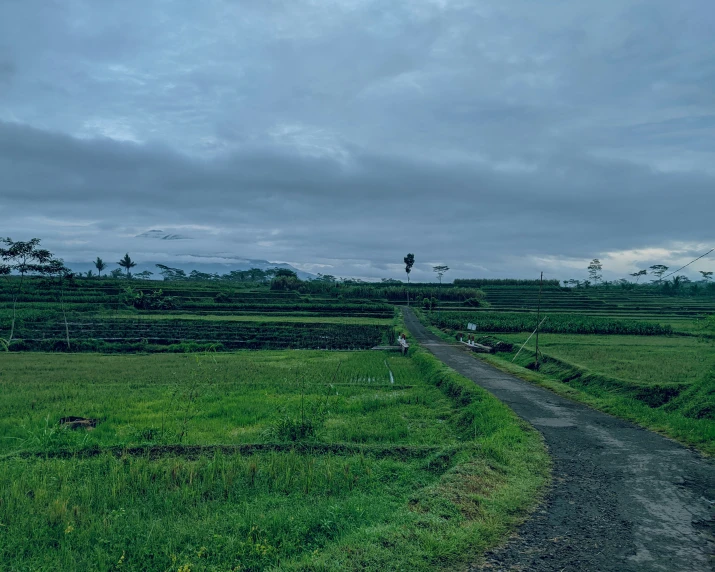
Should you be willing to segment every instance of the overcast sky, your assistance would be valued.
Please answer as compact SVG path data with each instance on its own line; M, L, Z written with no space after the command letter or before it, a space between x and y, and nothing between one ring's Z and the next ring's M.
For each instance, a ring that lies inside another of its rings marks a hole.
M616 278L658 262L676 267L715 246L715 7L713 0L547 0L376 0L121 0L0 0L0 235L23 241L35 236L66 261L116 260L127 251L137 260L174 261L193 256L257 258L287 262L307 271L366 278L404 278L403 255L415 253L414 280L432 280L431 264L449 264L448 277L522 277L585 278L588 260L601 257L606 278ZM172 241L137 236L153 229L176 235ZM690 268L715 271L715 252Z

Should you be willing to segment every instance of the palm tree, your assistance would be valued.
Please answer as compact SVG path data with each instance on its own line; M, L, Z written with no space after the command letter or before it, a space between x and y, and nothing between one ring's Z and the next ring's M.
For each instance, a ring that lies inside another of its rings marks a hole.
M97 268L99 277L101 277L101 273L106 267L106 265L100 257L97 257L97 258L94 262L95 267Z
M125 255L118 263L119 266L126 269L127 277L129 280L130 276L130 269L135 266L136 266L136 262L132 261L127 252Z

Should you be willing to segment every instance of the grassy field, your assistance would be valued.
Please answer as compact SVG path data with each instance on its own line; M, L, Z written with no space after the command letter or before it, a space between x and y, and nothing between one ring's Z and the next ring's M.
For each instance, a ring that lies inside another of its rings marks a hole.
M548 458L540 438L502 404L418 349L409 357L381 352L274 351L184 355L128 355L13 353L2 355L0 368L0 560L8 570L305 570L434 570L465 562L502 538L537 500L548 474ZM68 414L98 419L94 431L63 429L57 421Z
M546 354L583 368L633 382L650 384L666 383L689 385L702 381L715 370L715 344L693 337L663 336L591 336L550 334L546 333L539 336L540 350ZM521 346L529 335L521 334L500 334L499 338ZM533 355L534 341L533 336L525 348Z

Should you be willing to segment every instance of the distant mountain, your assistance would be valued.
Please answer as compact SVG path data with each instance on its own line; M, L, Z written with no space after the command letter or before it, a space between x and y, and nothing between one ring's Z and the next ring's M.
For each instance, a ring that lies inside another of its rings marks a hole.
M187 240L192 238L184 235L177 234L167 233L161 230L150 230L135 236L135 238L143 238L165 240Z
M257 268L264 270L274 268L284 268L296 272L299 278L306 280L316 278L314 274L302 271L286 263L276 263L258 259L236 259L230 258L226 262L156 261L137 261L137 266L131 269L132 274L147 271L153 272L152 279L161 280L162 278L155 264L162 264L174 268L184 270L187 275L193 270L209 274L217 273L223 275L235 270L239 271ZM96 275L96 269L92 262L65 262L72 271L79 273L85 273L91 269ZM102 274L107 274L120 266L115 262L111 263L107 262L107 268Z

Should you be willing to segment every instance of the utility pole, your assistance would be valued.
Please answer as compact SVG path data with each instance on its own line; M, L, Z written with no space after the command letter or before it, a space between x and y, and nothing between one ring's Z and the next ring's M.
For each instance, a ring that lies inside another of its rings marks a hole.
M539 367L539 336L540 314L540 307L542 291L543 279L543 273L541 271L539 292L537 308L537 319L536 338L535 345L536 343L535 360L535 371L538 371Z
M441 289L442 283L441 281L443 276L450 268L446 265L439 265L433 267L433 271L438 274L439 284L440 284L438 292L438 322L440 317L441 301Z

